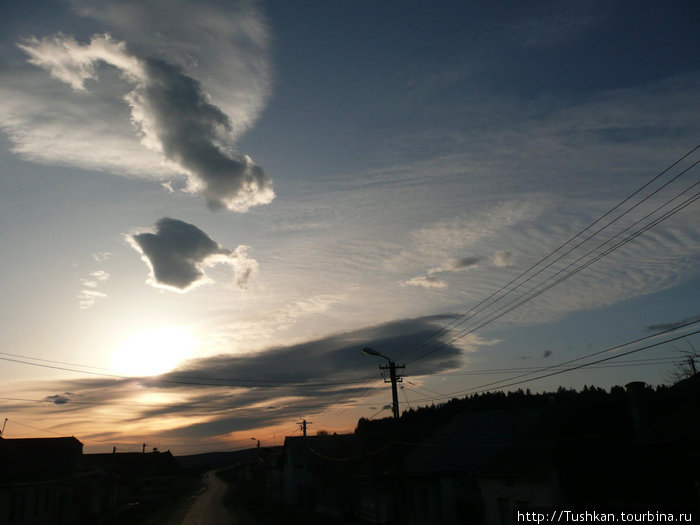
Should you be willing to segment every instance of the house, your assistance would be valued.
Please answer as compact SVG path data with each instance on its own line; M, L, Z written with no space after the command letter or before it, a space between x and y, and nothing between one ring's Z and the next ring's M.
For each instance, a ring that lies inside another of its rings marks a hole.
M84 456L84 463L92 469L100 471L116 489L114 494L116 506L121 507L137 504L142 504L161 499L179 495L191 482L191 477L172 455L169 451L161 452L156 450L148 453L129 453L89 454Z
M296 437L286 437L283 450L282 471L283 486L282 491L284 506L302 513L312 513L339 517L353 514L352 508L354 488L353 484L356 465L355 457L360 450L360 445L355 435L334 435L330 436Z
M95 454L83 455L83 444L73 436L60 438L0 439L0 525L45 525L90 524L125 513L136 506L179 496L192 483L192 479L170 453L108 454Z
M468 411L458 413L415 442L404 443L402 472L403 496L405 503L406 515L402 522L414 525L442 524L447 525L474 522L480 520L483 508L481 494L474 473L513 444L542 417L543 411L539 409L524 409L520 410L490 410Z
M343 517L351 516L373 523L402 523L414 525L452 525L478 519L481 511L481 500L478 486L472 472L503 450L539 417L541 411L533 410L517 411L489 410L459 413L432 429L420 429L418 433L412 431L374 434L301 437L288 437L285 441L283 461L284 499L287 508L301 513Z
M82 443L73 437L10 439L0 438L0 523L11 525L32 525L77 523L86 522L90 511L90 503L93 497L102 498L101 494L96 493L96 481L101 474L94 470L85 469L82 464Z

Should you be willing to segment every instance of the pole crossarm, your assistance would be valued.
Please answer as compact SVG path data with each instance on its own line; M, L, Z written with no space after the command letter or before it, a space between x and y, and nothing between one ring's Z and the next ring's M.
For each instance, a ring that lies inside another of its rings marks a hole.
M389 380L384 374L384 383L391 382L392 388L393 414L394 418L399 419L399 408L397 388L397 383L402 381L402 376L397 374L397 369L404 369L405 365L397 366L395 362L385 355L374 349L369 347L363 347L362 352L366 354L387 359L388 365L380 365L379 369L383 371L389 370Z
M397 383L402 381L402 376L398 375L396 370L405 368L405 365L397 366L394 361L389 361L389 365L381 365L378 367L382 370L389 370L389 380L387 381L386 375L384 378L384 382L391 382L392 392L392 405L394 418L398 419L400 415L399 412L399 405L397 387Z
M389 370L390 372L390 373L389 377L384 376L384 382L387 383L391 383L391 364L389 365L379 365L380 370ZM403 376L397 374L396 377L396 382L403 382ZM396 370L405 368L405 365L394 365L394 369Z

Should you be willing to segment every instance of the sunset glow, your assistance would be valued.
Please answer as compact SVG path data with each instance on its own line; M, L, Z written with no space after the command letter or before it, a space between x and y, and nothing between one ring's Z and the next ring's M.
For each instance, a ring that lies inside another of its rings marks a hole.
M172 370L182 361L193 356L196 345L195 337L186 329L179 327L155 327L134 334L125 340L113 353L111 357L111 364L115 371L128 376L149 376L161 374Z

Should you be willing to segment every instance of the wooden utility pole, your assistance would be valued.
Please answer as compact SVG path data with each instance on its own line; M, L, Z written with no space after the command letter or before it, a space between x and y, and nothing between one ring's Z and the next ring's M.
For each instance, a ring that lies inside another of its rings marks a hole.
M396 368L401 369L405 368L405 365L397 366L394 361L389 361L389 365L379 366L380 370L389 370L389 378L384 377L384 383L391 382L392 388L393 416L398 419L400 417L399 410L399 406L397 388L397 383L402 382L403 376L397 375Z
M369 355L380 357L386 359L389 364L384 366L379 366L380 370L389 370L389 379L384 374L384 383L391 382L392 386L392 392L393 412L394 418L399 419L399 408L397 388L397 382L402 382L402 377L396 373L396 368L401 369L405 368L405 365L397 366L394 361L385 355L369 347L363 347L362 352Z
M307 436L307 425L311 425L313 423L311 422L307 422L305 419L300 422L297 422L302 430L303 434L303 438Z

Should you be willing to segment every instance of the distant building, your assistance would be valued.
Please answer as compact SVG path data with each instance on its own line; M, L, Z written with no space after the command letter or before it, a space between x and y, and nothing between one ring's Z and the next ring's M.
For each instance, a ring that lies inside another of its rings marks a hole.
M0 438L0 523L11 525L35 525L73 523L79 520L83 512L86 481L91 473L81 470L82 450L83 444L73 436L56 438L8 439Z
M73 436L60 438L0 439L0 525L66 525L99 523L105 518L118 516L128 521L127 513L136 506L156 501L169 501L174 497L179 497L192 483L192 479L169 452L162 453L104 454L82 455L83 444Z

